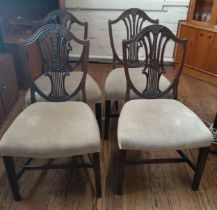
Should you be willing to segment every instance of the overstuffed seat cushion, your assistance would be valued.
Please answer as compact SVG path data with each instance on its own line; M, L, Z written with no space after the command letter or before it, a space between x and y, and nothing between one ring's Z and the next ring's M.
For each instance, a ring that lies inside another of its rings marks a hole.
M152 150L175 149L197 148L210 146L213 139L212 133L210 131L197 115L180 102L170 99L156 99L152 100L148 99L143 99L139 100L133 100L128 102L124 105L119 118L118 127L118 143L120 149L135 150Z
M85 85L85 89L86 93L87 101L91 103L100 103L101 99L101 91L98 85L94 79L89 75L87 74ZM76 89L79 84L84 73L76 71L78 72L71 72L69 76L66 77L65 84L66 92L70 94L71 93ZM35 83L39 88L41 91L48 95L50 93L51 89L51 83L48 77L43 75L36 79ZM25 100L26 100L26 104L29 105L31 104L30 97L30 89L28 89ZM82 97L81 93L78 93L78 94L70 100L74 101L81 101ZM40 96L36 93L36 101L39 102L45 101L45 99Z
M107 77L106 80L104 89L105 95L106 100L123 100L125 99L126 91L126 85L127 85L125 73L124 68L116 68L111 71ZM142 75L142 68L129 68L130 77L132 81L135 86L139 91L143 91L145 89L147 80L146 79L145 75ZM160 90L164 90L170 85L170 81L165 77L161 75L160 84ZM139 98L135 93L131 93L130 96L131 99L135 99ZM169 95L164 97L169 98L172 96L172 91L168 94Z
M98 125L94 115L88 105L82 102L63 102L59 103L49 102L38 102L29 106L21 113L17 117L1 139L0 144L0 154L3 156L26 157L41 158L49 158L66 157L76 155L99 152L100 146L100 137Z

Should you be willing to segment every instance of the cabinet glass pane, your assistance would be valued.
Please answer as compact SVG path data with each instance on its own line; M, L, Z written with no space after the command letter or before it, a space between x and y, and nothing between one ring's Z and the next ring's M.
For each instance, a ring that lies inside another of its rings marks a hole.
M211 13L214 1L215 0L197 0L196 3L194 14L194 15L193 19L198 21L205 22L209 22L211 17Z

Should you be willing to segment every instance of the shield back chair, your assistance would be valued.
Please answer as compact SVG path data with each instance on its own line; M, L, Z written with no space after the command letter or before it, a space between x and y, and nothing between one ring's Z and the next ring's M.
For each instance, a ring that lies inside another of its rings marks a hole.
M127 89L125 98L127 102L124 105L120 114L118 125L118 143L120 151L118 172L117 193L122 194L124 171L125 166L129 164L166 163L186 162L195 172L192 187L193 190L197 190L199 186L200 182L207 158L209 147L213 138L210 131L198 116L184 105L176 100L172 99L161 99L173 89L177 89L186 53L187 41L179 39L166 27L159 25L151 25L144 29L131 40L123 41L123 52L125 72L127 80ZM129 45L133 45L139 42L143 49L143 58L139 60L143 65L142 75L146 78L142 89L138 88L130 76L128 63L129 49ZM170 78L170 82L166 88L162 89L160 85L160 81L167 68L164 67L165 48L172 40L182 51L179 63L174 72L174 76ZM129 150L142 151L150 151L175 150L180 157L173 158L136 160L136 159L127 160L126 155ZM196 165L192 162L182 150L187 149L192 149L199 148L199 154ZM141 99L130 100L130 93L131 91Z
M118 114L113 114L111 109L111 105L113 100L118 110L118 101L124 100L126 89L126 79L124 73L123 62L122 58L118 55L117 51L117 47L115 44L115 38L113 32L113 27L117 26L121 27L121 23L124 31L126 31L124 39L130 39L134 37L138 33L148 24L158 24L160 20L154 20L149 17L144 11L136 8L132 8L123 12L117 19L113 20L109 20L108 22L110 41L113 57L113 70L111 71L106 79L104 91L105 93L105 116L104 139L108 139L109 129L109 122L111 117L118 117ZM130 56L128 57L131 67L135 67L134 65L134 61L137 57L140 46L130 46ZM132 69L132 77L138 78L137 72ZM120 44L121 47L121 41ZM116 67L119 66L119 68Z
M73 14L65 10L55 10L51 12L42 20L38 22L40 22L37 26L41 25L52 24L59 24L64 26L68 29L72 31L76 28L75 27L79 28L81 32L82 33L78 35L83 37L79 39L87 39L88 33L88 23L79 21ZM87 73L86 82L86 86L87 102L95 105L95 111L96 117L101 131L101 91L98 85L94 79L88 74ZM27 105L31 104L30 99L30 90L28 90L26 96L26 103ZM72 76L69 76L67 81L72 84L76 82L76 77ZM73 52L73 47L71 43L68 43L68 57L71 52ZM50 84L48 82L47 84L43 84L44 91L48 90L49 89L48 85ZM38 83L42 83L45 82L41 76L37 80ZM75 45L74 48L77 48L77 52L79 47L79 46ZM40 97L38 100L43 101L44 99ZM77 97L76 100L81 100L81 97ZM74 63L69 60L71 59L67 59L69 63Z
M73 167L82 168L93 168L95 176L96 193L97 197L101 197L100 162L99 156L100 148L100 134L98 125L94 114L90 108L86 103L85 83L87 74L87 67L89 52L89 40L83 41L74 36L71 32L61 25L50 24L40 28L30 39L19 42L20 52L23 59L23 65L30 84L31 100L31 104L22 112L16 118L3 136L0 142L0 153L3 159L9 182L13 194L14 200L18 201L21 197L19 192L18 181L22 174L27 170L56 169L72 169ZM50 83L50 89L45 91L37 82L33 80L28 64L32 58L28 56L28 48L37 41L43 50L43 59L44 79ZM35 165L31 163L32 159L43 158L67 158L79 155L86 155L84 154L92 155L91 161L87 162L68 164L55 164ZM67 48L69 42L75 42L83 47L82 56L72 70L72 67L67 61ZM75 84L67 85L67 79L72 71L79 68L82 68L82 76L77 77ZM14 157L23 158L28 158L22 169L17 173L14 166ZM82 92L82 101L71 101L69 100L80 92ZM46 100L46 102L37 102L37 94Z

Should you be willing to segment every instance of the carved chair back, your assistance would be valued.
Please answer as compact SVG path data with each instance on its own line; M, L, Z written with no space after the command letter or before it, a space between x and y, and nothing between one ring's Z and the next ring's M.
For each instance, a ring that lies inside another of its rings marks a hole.
M139 97L142 98L147 98L151 99L164 97L169 94L170 91L173 91L173 97L176 98L177 96L177 90L180 76L182 72L183 67L186 54L187 44L187 40L182 40L177 38L167 27L160 25L150 25L144 29L130 40L123 40L122 46L123 48L123 59L125 71L127 82L126 101L128 101L131 91ZM165 50L167 45L172 42L176 47L180 47L182 52L180 57L180 61L177 65L172 77L169 82L167 87L162 90L160 86L161 77L165 76L168 70L165 66L164 57L165 59ZM134 60L134 67L142 67L134 70L141 71L141 77L145 77L143 91L139 90L133 82L130 76L129 69L131 62L129 64L129 59L130 53L128 49L132 45L140 45L139 57Z
M123 65L123 60L119 57L115 47L112 27L114 24L118 24L119 22L123 22L126 30L126 38L124 38L128 40L131 39L145 27L145 24L149 23L154 24L158 24L160 20L154 20L149 17L143 10L136 8L132 8L123 12L117 19L108 21L109 31L110 40L113 56L113 69L117 63ZM128 58L128 63L132 65L133 66L134 65L134 61L138 59L138 53L139 49L141 46L136 43L135 44L135 45L130 45L128 49L129 53Z
M83 39L87 39L88 33L88 23L86 22L82 22L77 19L74 15L66 10L54 10L47 14L47 15L42 21L42 25L51 24L59 24L64 26L68 29L70 30L74 24L76 24L84 28L84 35Z
M36 102L35 92L44 98L48 101L54 101L59 102L68 100L73 97L81 91L82 95L83 101L86 101L85 86L85 81L87 73L87 67L89 52L89 41L87 40L84 41L79 39L68 30L68 29L61 25L55 24L49 24L44 26L37 30L35 34L30 38L19 42L19 49L21 54L23 66L27 77L30 84L31 96L31 101L32 103ZM42 76L49 81L51 89L48 93L42 90L42 89L34 80L32 76L30 66L29 67L30 60L35 58L30 57L28 53L29 49L32 45L39 46L42 60ZM68 61L68 47L70 42L74 42L82 47L82 52L79 60L72 66ZM71 89L66 88L66 81L71 72L79 70L83 73L82 76L76 85L76 87L72 85Z

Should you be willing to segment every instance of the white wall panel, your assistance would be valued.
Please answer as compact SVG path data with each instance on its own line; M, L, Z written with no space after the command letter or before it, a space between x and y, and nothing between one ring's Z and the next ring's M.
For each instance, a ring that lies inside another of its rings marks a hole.
M112 53L110 45L108 29L108 20L117 18L125 9L132 7L137 7L145 10L150 17L154 19L159 19L161 24L166 26L171 29L171 30L175 35L177 31L178 21L181 19L186 19L188 10L189 0L109 0L66 0L66 8L82 21L87 21L89 25L89 31L88 35L90 40L90 58L94 60L106 59L111 60L112 56ZM114 29L115 37L115 41L114 41L117 46L117 50L120 55L122 54L121 42L124 37L124 26L120 26ZM172 60L173 52L173 45L170 45L166 51L166 57L168 60ZM75 34L80 36L82 33L79 28L74 28L73 30ZM76 49L73 53L73 56L76 56Z

